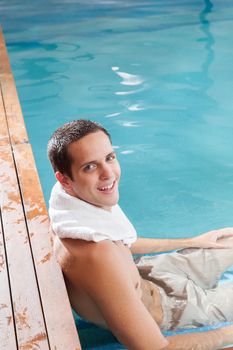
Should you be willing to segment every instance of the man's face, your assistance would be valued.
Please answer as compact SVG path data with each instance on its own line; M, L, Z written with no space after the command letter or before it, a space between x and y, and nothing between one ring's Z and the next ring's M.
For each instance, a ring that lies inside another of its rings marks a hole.
M120 176L120 167L108 136L102 131L89 134L69 146L68 151L73 161L71 166L71 170L73 178L72 180L65 175L64 176L67 183L65 185L60 181L68 193L85 201L99 207L110 210L113 205L117 204L119 197L118 187Z

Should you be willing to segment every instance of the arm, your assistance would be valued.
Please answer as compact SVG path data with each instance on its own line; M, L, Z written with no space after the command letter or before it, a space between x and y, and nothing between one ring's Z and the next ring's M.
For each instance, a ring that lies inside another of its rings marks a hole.
M152 350L161 349L167 345L167 341L161 333L158 326L153 319L143 304L138 294L135 289L131 274L125 263L124 259L121 252L115 244L109 241L105 241L94 245L93 249L89 251L87 259L85 263L85 275L82 280L82 284L89 295L96 303L108 326L119 341L123 343L128 349L139 350Z
M179 334L167 338L169 341L169 345L163 349L165 350L212 350L221 349L225 346L231 345L233 342L233 325L229 325L224 327L214 330L196 333L183 334Z
M144 254L156 252L162 252L171 250L175 250L181 248L186 248L191 246L191 238L183 239L166 239L146 238L138 237L136 242L132 244L131 248L131 252L134 254Z
M189 238L179 239L166 239L144 238L138 238L136 242L132 246L130 251L134 254L143 254L173 250L184 248L226 248L233 247L233 227L210 231L201 235Z

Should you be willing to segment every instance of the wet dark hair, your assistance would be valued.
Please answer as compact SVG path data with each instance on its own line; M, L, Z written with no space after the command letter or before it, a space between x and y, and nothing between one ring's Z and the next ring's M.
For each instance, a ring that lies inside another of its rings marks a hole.
M79 140L90 133L94 133L100 131L104 132L109 138L111 143L111 137L105 128L98 123L93 121L80 119L69 122L60 127L54 132L49 140L47 150L49 159L52 165L54 172L59 171L60 173L68 175L72 179L71 165L73 161L68 151L69 145L74 142Z

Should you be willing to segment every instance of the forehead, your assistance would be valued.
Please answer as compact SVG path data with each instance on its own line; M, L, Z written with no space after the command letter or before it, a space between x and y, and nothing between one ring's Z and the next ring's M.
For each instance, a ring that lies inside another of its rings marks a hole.
M93 161L100 159L113 151L111 143L108 136L102 131L96 131L98 132L91 133L81 138L81 139L70 144L68 148L68 152L72 159L73 163L77 163L81 164Z

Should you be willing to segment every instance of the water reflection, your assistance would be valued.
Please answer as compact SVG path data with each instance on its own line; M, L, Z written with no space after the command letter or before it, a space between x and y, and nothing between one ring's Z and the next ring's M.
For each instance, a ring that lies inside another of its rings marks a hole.
M123 72L119 71L119 67L112 67L112 69L118 76L122 78L122 82L121 80L120 84L125 85L133 86L142 84L143 83L143 79L137 75L130 74L126 72Z

